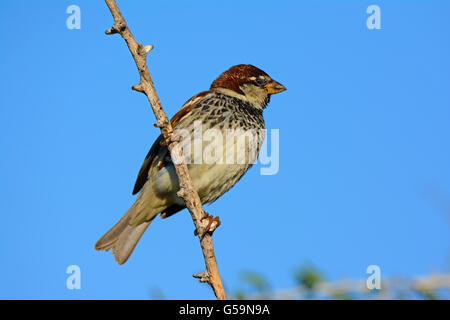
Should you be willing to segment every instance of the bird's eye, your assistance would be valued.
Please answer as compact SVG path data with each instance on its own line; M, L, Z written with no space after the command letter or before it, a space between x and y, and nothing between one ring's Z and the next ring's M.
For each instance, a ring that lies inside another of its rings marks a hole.
M260 85L263 83L263 79L259 78L257 78L256 81L257 84Z

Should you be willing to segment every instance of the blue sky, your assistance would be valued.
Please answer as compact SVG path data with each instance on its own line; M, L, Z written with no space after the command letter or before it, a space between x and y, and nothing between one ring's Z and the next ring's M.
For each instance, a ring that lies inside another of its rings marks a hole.
M280 129L280 169L277 175L262 176L256 165L239 183L206 211L221 218L222 224L214 236L220 270L227 289L240 288L239 271L252 270L265 274L275 290L292 287L295 267L306 261L316 264L332 281L344 278L365 278L367 265L379 265L383 276L410 276L450 271L449 248L450 156L450 49L448 15L450 3L446 1L249 1L213 2L191 1L175 2L119 1L120 8L138 41L156 46L149 56L149 67L164 108L171 117L190 96L209 88L210 83L222 72L234 64L247 63L260 67L289 89L273 98L265 113L267 127ZM96 252L92 245L133 204L132 187L142 161L158 133L153 115L144 95L129 90L139 77L126 45L120 37L103 34L114 22L103 1L0 1L0 209L2 221L0 236L0 299L148 299L157 287L170 299L213 299L210 289L192 279L191 274L203 271L204 266L198 241L193 235L194 226L186 210L167 220L157 219L146 232L129 261L123 266L116 265L110 253ZM81 290L66 289L66 267L78 264L82 272ZM81 7L81 30L66 29L66 8L73 3ZM380 5L382 30L368 30L366 8L372 4Z

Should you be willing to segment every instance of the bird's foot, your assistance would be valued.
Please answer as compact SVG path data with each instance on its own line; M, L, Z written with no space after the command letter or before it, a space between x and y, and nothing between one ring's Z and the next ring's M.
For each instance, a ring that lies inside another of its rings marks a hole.
M175 142L180 142L181 140L181 135L176 131L178 130L174 130L167 139L165 137L160 143L160 145L163 146L168 146L170 143Z
M208 233L212 234L220 225L221 224L219 216L215 217L211 216L206 211L205 214L201 219L200 221L204 226L203 233L201 237L202 238ZM197 230L195 230L194 235L198 236Z

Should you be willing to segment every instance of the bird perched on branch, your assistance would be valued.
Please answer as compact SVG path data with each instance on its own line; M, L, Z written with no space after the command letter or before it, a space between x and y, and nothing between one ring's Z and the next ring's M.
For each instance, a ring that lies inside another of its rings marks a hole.
M274 80L263 71L251 65L236 65L223 73L212 83L209 91L202 92L189 99L171 120L171 124L180 140L177 146L182 148L192 182L203 204L213 202L231 188L245 173L257 159L264 136L264 124L263 111L269 102L271 95L287 90L284 86ZM176 195L179 188L178 178L167 147L167 143L161 134L149 150L140 170L134 187L133 194L140 192L135 202L119 221L94 244L97 250L107 250L111 249L117 263L122 264L126 262L143 233L158 214L165 218L185 208L184 200Z

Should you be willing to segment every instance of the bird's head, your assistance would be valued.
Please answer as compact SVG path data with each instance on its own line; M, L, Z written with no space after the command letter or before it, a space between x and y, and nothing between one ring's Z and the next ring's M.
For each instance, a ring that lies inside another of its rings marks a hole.
M249 102L254 108L262 109L267 105L270 100L270 96L273 94L279 93L286 90L284 86L271 78L268 74L256 67L250 65L240 64L232 67L220 75L211 85L211 90L215 90L227 94L232 95Z

